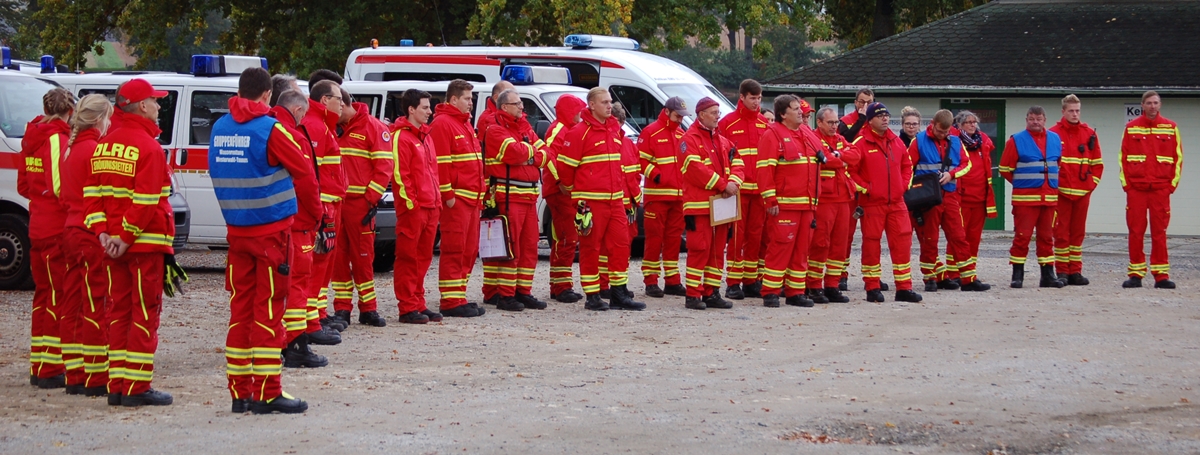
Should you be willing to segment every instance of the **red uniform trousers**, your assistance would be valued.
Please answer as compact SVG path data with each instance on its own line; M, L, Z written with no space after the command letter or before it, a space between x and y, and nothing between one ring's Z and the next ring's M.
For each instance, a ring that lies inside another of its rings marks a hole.
M880 289L881 269L881 243L883 235L886 231L896 290L912 290L911 271L911 257L912 229L908 212L893 205L864 206L864 214L860 221L862 225L862 269L864 284L867 291Z
M803 294L806 289L809 260L809 251L814 230L812 226L816 212L812 210L781 210L777 216L767 216L766 233L768 240L763 277L762 295L779 295L782 287L784 297Z
M966 240L966 249L962 252L963 258L956 258L958 268L962 284L968 284L977 280L976 269L983 228L987 217L987 211L986 202L962 203L960 209L963 220L964 232Z
M340 249L345 248L344 241L339 232L335 238L337 247L331 252L324 254L313 254L313 261L312 270L309 283L307 304L310 310L315 310L318 318L317 330L320 329L319 320L328 316L330 283L332 278L334 264L338 259ZM323 203L326 213L331 213L336 224L341 224L342 201L331 203ZM314 332L310 324L309 333Z
M396 244L394 280L395 295L398 302L398 310L401 315L413 312L422 312L428 309L426 303L424 282L432 261L434 243L436 238L441 208L417 208L397 215L396 224Z
M480 208L477 204L457 197L453 207L442 207L440 217L441 238L440 243L439 278L438 284L441 297L439 308L443 311L467 304L466 293L468 281L478 256Z
M67 271L61 321L62 354L67 376L67 384L88 387L106 386L108 379L107 351L108 347L106 315L108 306L107 295L108 281L104 264L105 252L96 235L90 231L79 227L69 227L64 233L66 258L69 266Z
M600 290L606 290L610 288L610 284L615 285L627 285L627 273L620 283L611 283L611 272L608 265L610 251L606 243L601 249L601 253L599 261L600 277ZM637 229L636 219L633 223L628 223L630 241L637 236L638 228Z
M108 313L109 331L109 373L108 392L132 395L143 393L150 388L154 369L154 357L158 344L158 333L163 297L164 253L126 253L119 258L106 260L107 273L110 278L110 308Z
M849 208L851 215L848 227L845 233L846 239L844 253L846 258L848 259L852 253L852 249L855 233L859 228L859 219L853 216L859 206L856 195L855 200L851 201ZM847 267L843 269L842 276L848 278L849 268L847 263Z
M1126 222L1129 230L1128 245L1130 260L1128 271L1128 277L1144 277L1147 270L1146 257L1144 251L1144 241L1147 225L1147 212L1151 238L1151 251L1149 270L1156 282L1169 279L1170 266L1167 245L1167 230L1170 220L1170 202L1171 190L1167 188L1145 191L1127 188Z
M675 201L649 201L644 204L644 220L645 238L642 270L645 285L657 285L659 275L665 273L665 285L677 285L681 283L679 272L679 260L681 245L685 227L683 219L683 202L681 198Z
M578 234L574 222L574 218L576 211L570 197L559 192L545 197L551 215L551 231L549 235L551 247L550 260L550 276L551 294L559 294L571 289L573 285L572 269L578 244Z
M943 191L943 203L923 213L924 225L918 226L914 217L912 223L913 228L916 232L920 250L919 261L923 280L938 280L960 278L958 262L965 261L967 256L966 247L966 238L960 204L961 198L958 193ZM939 246L941 230L945 232L947 242L946 261L944 265L940 260Z
M516 200L506 202L500 197L497 204L503 214L507 217L510 237L510 246L514 259L507 261L483 261L484 278L483 293L486 300L497 295L504 297L514 297L517 293L530 295L538 257L537 245L538 235L536 207L534 201Z
M286 230L254 237L227 236L229 244L226 287L231 292L230 305L230 317L226 348L228 386L233 399L271 400L281 395L281 351L284 345L285 333L282 319L285 311L285 302L289 292L289 254L291 250L290 231Z
M64 300L64 287L68 264L61 248L62 236L54 236L41 239L31 239L30 258L31 269L35 287L32 308L31 327L30 374L43 379L66 373L63 362L62 341L60 337Z
M686 260L686 275L685 280L687 297L701 298L719 291L723 275L726 241L729 234L730 223L717 226L710 225L710 215L688 215L694 218L695 230L687 231L688 239L688 252Z
M377 311L377 303L373 266L375 254L375 221L373 216L365 226L362 222L373 207L362 197L352 197L344 200L338 226L336 255L332 275L332 285L335 311L352 311L354 295L357 290L359 312Z
M1053 229L1056 206L1052 205L1042 205L1038 206L1026 205L1012 205L1014 224L1014 236L1010 252L1010 264L1025 264L1029 250L1029 244L1035 228L1037 229L1036 248L1037 261L1039 265L1054 265L1053 244L1054 246Z
M851 229L851 201L845 202L822 202L818 204L815 216L817 227L813 234L808 255L807 289L837 288L840 278L848 266L848 257L845 253L850 239L841 234Z
M312 274L315 236L315 232L310 230L291 230L291 258L289 278L289 290L283 317L283 323L286 331L285 344L290 343L303 333L311 333L321 330L319 314L315 306L309 304L309 290Z
M1056 270L1057 274L1063 276L1082 272L1082 247L1085 235L1087 215L1092 193L1087 194L1078 198L1060 193L1057 201L1054 231L1055 244L1054 251Z
M592 228L588 235L580 236L580 271L582 287L586 295L600 292L600 263L601 251L607 248L609 261L608 270L610 284L618 286L627 284L627 273L630 249L630 242L627 216L621 200L609 201L587 200L592 214Z
M758 279L758 265L764 242L764 228L766 220L766 209L760 194L741 194L741 200L743 217L735 223L733 234L733 243L728 252L728 271L726 280L729 285L743 284L748 285L755 283Z

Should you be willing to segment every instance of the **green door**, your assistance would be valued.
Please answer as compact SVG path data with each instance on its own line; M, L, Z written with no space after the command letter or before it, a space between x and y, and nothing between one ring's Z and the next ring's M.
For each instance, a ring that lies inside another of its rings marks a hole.
M1004 179L1000 177L998 170L999 163L1006 139L1005 132L1005 101L993 99L942 99L940 103L941 108L950 110L956 114L963 110L969 110L979 117L980 122L979 126L980 130L992 139L996 147L991 156L993 185L998 214L996 218L985 220L985 230L1003 230L1005 215L1007 208L1006 184Z

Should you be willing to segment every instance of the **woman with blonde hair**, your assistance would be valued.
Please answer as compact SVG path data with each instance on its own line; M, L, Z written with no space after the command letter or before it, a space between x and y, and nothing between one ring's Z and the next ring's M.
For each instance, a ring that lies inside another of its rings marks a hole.
M93 94L80 98L70 122L69 149L63 158L63 172L61 200L67 212L63 237L66 248L65 256L69 267L65 280L65 301L61 314L61 339L67 378L66 393L95 397L107 394L108 373L107 368L107 324L104 319L107 308L107 275L103 266L105 251L98 239L83 223L86 215L83 198L84 183L90 173L90 159L99 139L109 129L113 106L104 95Z
M21 154L24 166L18 166L18 193L29 200L29 212L30 264L35 287L33 298L31 324L30 383L44 389L61 388L66 384L60 339L60 320L63 285L67 267L61 244L65 215L65 211L59 200L61 184L60 161L67 147L70 128L67 122L75 106L74 97L64 88L54 88L43 96L44 115L36 117L27 126L22 142Z

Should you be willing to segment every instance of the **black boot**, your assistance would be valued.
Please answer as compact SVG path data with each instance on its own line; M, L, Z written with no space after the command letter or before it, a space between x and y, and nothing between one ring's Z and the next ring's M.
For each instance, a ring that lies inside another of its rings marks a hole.
M439 322L443 320L444 316L440 313L426 309L420 312L424 315L429 319L429 322ZM481 312L485 310L479 308L475 308ZM467 305L474 305L472 303ZM482 315L482 313L479 314Z
M720 297L720 291L715 291L707 296L705 296L702 300L706 308L721 309L727 309L732 308L733 303Z
M632 297L632 293L628 290L626 285L612 286L612 298L610 302L609 307L613 309L640 311L645 309L646 305L641 302L634 301Z
M745 297L750 298L761 298L762 296L761 292L762 286L761 280L756 282L749 284L743 286L743 292Z
M599 293L593 293L587 295L585 302L585 309L595 311L606 311L610 308L608 303L604 299L600 297Z
M523 311L526 307L514 297L508 296L502 296L497 305L498 310L517 312Z
M341 325L342 325L343 329L349 327L351 323L351 311L347 310L336 310L333 319ZM361 320L361 313L360 315L360 322Z
M602 299L609 300L612 298L612 293L611 288L609 289L604 289L600 290L599 294Z
M645 285L645 295L649 297L657 298L661 298L665 296L665 292L657 284Z
M786 297L785 302L786 304L791 306L808 307L812 307L815 305L813 301L809 299L803 294L798 294L792 296Z
M1135 276L1130 276L1127 280L1122 283L1122 288L1142 288L1142 278Z
M98 397L107 395L107 389L106 385L101 385L94 387L85 387L83 390L83 395L87 397Z
M734 284L728 286L725 292L725 297L730 299L737 300L743 300L746 296L740 284Z
M822 289L815 288L806 290L807 296L812 301L816 304L827 304L831 302L824 294Z
M323 317L319 320L321 327L338 332L344 331L349 325L343 323L340 319L326 316L327 317Z
M1176 289L1176 284L1167 278L1163 280L1157 280L1154 285L1154 288L1159 289Z
M308 409L307 402L291 396L286 393L282 393L281 395L271 400L265 401L255 401L250 404L251 412L255 414L270 414L276 412L287 414L302 413Z
M885 298L883 293L881 289L874 289L866 291L866 300L869 302L876 302L880 303L885 302Z
M386 321L381 317L379 315L377 311L360 312L359 321L362 324L377 327L386 327ZM347 311L345 316L349 317L349 312Z
M839 289L835 287L824 288L824 294L827 299L831 302L836 303L848 303L850 300L850 298L841 293Z
M686 288L681 284L676 284L672 285L666 285L663 292L667 295L678 296L686 296Z
M773 308L780 308L780 296L777 294L768 294L763 297L763 303L764 307Z
M1056 277L1055 269L1053 264L1048 264L1044 265L1041 265L1041 277L1039 287L1046 288L1062 288L1065 284Z
M559 302L566 303L574 303L579 301L583 299L583 296L577 293L573 289L569 289L560 293L551 295L551 299Z
M119 393L108 393L106 399L107 397L107 404L110 406L120 406L122 402L123 395Z
M65 394L70 395L82 395L84 388L83 384L67 384L65 387Z
M319 345L335 345L340 344L342 340L339 334L331 328L323 328L323 329L307 334L309 343Z
M925 292L937 292L938 286L937 280L933 279L924 280L924 288Z
M960 287L960 283L955 279L944 279L937 282L937 286L939 289L952 290L958 290Z
M287 368L314 368L323 367L328 365L328 361L326 357L312 352L310 347L308 334L305 333L300 335L283 349L283 355L284 359L283 366Z
M493 295L493 296L489 298L485 298L483 302L484 304L489 305L495 306L499 304L501 297L499 293Z
M701 310L705 310L707 307L705 303L699 298L689 296L685 298L685 308L690 309Z
M922 301L922 296L914 291L912 290L897 290L895 296L895 300L898 302L904 302L917 303Z
M890 288L889 284L885 283L880 283L880 290L882 291L886 291L890 290Z
M133 395L125 395L121 397L121 405L127 407L135 407L145 405L159 406L170 405L173 403L173 397L168 393L155 390L152 388L142 393Z
M47 378L39 378L37 385L39 389L47 389L64 388L66 385L65 375L63 374L58 375Z
M231 413L242 414L246 412L249 412L250 408L251 400L247 399L233 399L231 406Z
M989 290L991 286L982 282L978 280L975 280L967 284L961 286L960 290L968 292L981 292Z
M1066 275L1066 284L1072 286L1086 286L1090 284L1090 280L1089 280L1080 273L1075 273Z
M843 274L839 280L838 288L839 291L847 291L848 289L848 276Z
M1011 288L1022 288L1023 284L1024 273L1023 264L1013 264L1012 278L1011 285L1010 283Z
M535 298L531 294L516 293L515 299L527 309L536 309L541 310L548 308L546 303Z

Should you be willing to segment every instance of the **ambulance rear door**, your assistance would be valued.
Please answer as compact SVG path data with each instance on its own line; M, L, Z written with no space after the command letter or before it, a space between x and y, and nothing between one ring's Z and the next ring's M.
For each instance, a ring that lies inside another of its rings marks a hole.
M182 164L177 161L175 165L176 175L192 213L191 228L189 242L194 243L221 245L226 244L226 225L214 192L208 168L208 147L213 124L221 117L229 113L228 99L236 95L236 78L232 84L218 84L192 85L184 89L180 112L175 156L183 156L177 149L186 149L186 162Z

